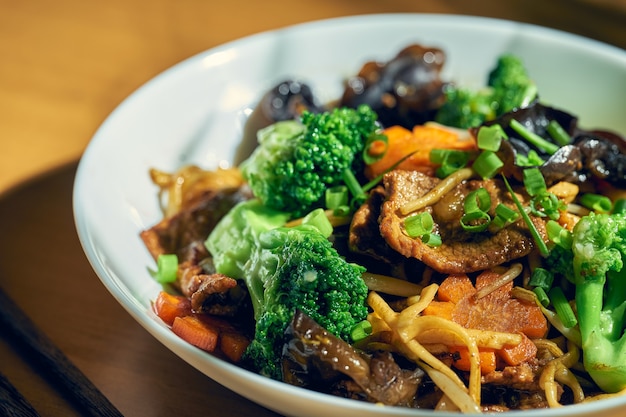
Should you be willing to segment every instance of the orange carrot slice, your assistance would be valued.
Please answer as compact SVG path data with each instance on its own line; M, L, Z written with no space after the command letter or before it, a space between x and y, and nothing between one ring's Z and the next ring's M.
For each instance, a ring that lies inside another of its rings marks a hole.
M411 153L414 153L398 165L397 169L415 170L431 174L435 172L435 166L430 161L430 150L435 149L476 150L476 142L473 138L461 135L453 130L434 124L419 125L410 130L400 126L391 126L385 129L382 133L387 136L388 141L386 154L377 161L367 166L365 174L368 178L372 179L384 172ZM376 148L375 153L380 151Z
M453 355L453 365L458 369L462 371L470 371L471 363L469 351L466 346L458 346L456 347L451 347L450 350ZM495 351L492 349L483 348L479 350L479 357L481 374L485 375L496 370L496 366L497 360Z
M219 330L211 325L195 316L191 315L192 316L176 317L174 320L172 327L172 331L182 339L199 348L209 352L213 352L217 346Z
M506 347L498 351L498 356L504 360L507 364L515 366L527 361L536 356L537 348L535 344L523 333L521 333L522 337L522 341L518 346Z
M170 326L173 324L175 318L186 316L191 314L191 305L190 300L183 296L173 295L162 290L157 296L153 304L153 308L158 317Z
M437 294L437 298L441 301L450 301L454 303L457 303L464 298L474 294L476 291L472 282L468 276L464 274L455 274L453 275L449 275L439 286Z

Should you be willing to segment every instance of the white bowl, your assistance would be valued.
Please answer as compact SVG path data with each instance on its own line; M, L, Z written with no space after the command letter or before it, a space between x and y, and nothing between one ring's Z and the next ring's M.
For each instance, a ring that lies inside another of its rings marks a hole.
M155 188L148 175L150 167L173 171L185 163L194 163L210 168L229 165L241 136L246 114L260 96L276 83L290 77L307 81L323 101L339 98L344 77L356 73L363 63L372 59L389 59L410 42L443 48L448 56L443 77L472 86L484 85L487 72L501 53L510 52L521 57L539 88L543 101L577 114L584 127L604 127L626 133L626 51L574 35L530 25L484 18L422 14L392 14L359 16L314 22L259 34L223 45L185 60L151 80L124 101L101 126L86 149L78 168L73 199L76 227L86 255L105 286L126 310L152 335L184 360L211 378L247 398L284 415L313 416L426 416L434 412L379 406L320 394L268 379L234 366L197 349L179 339L151 313L150 303L161 288L147 271L155 265L139 237L139 232L155 224L161 217ZM515 416L616 416L626 412L626 397L550 410L516 411Z

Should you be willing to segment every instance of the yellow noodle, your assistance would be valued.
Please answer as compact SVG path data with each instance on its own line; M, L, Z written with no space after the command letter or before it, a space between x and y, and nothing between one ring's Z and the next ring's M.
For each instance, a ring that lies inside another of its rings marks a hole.
M377 274L369 272L366 272L361 275L363 279L370 290L396 296L409 297L420 293L423 287L414 283L385 275Z
M470 329L465 329L465 332L474 340L479 348L501 349L507 346L515 346L522 342L522 336L518 333L509 333ZM463 344L462 340L449 333L445 332L438 328L426 329L422 331L416 336L419 342L425 345L440 344L447 346L458 346Z
M429 206L437 202L446 194L462 182L472 177L474 171L470 168L462 168L451 174L439 183L426 194L400 207L400 211L402 215L407 215L422 208Z
M445 396L455 404L462 412L476 414L482 411L477 402L467 395L467 392L460 387L445 374L425 363L420 363L420 365L438 387L444 392ZM446 410L451 410L447 406Z
M501 287L509 282L513 281L517 276L519 276L523 269L522 264L516 263L503 273L495 280L484 287L477 291L475 295L476 299L482 298Z
M426 318L430 324L433 318L442 320L436 322L436 325L442 325L444 321L447 328L458 334L461 339L465 341L471 353L471 367L469 388L465 386L458 376L446 365L434 356L416 340L411 337L407 337L405 330L398 327L400 313L395 312L377 293L371 291L368 300L371 308L393 329L396 336L391 339L393 344L410 359L428 364L430 368L447 377L446 381L453 381L457 388L468 394L477 407L480 403L480 365L478 361L478 349L475 342L465 332L463 327L447 320L430 316L422 316L413 320L414 323ZM451 397L454 401L463 402L456 394ZM423 292L426 298L434 296L428 294L432 289ZM462 409L467 405L457 404ZM405 314L405 317L410 317L410 314ZM420 303L416 304L421 307Z

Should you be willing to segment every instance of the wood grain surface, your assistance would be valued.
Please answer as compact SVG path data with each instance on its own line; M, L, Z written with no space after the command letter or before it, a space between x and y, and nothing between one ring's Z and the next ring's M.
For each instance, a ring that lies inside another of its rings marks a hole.
M125 97L158 73L192 55L225 42L251 34L311 20L365 13L404 12L453 13L504 18L556 28L626 48L626 1L526 0L497 1L411 0L349 0L267 1L231 0L224 2L200 0L120 0L98 1L60 0L0 0L0 217L0 286L125 416L268 416L275 415L213 382L175 356L132 320L100 283L81 251L73 223L71 195L76 163L98 126ZM52 384L4 330L0 328L0 371L43 416L80 416L80 410Z

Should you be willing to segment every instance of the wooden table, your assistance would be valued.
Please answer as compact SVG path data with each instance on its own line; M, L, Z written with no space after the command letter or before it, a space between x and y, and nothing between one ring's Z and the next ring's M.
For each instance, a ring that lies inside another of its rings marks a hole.
M110 0L105 2L66 0L52 2L0 0L0 219L0 285L126 416L210 415L215 416L269 416L273 414L218 385L176 357L144 331L111 297L92 271L81 250L74 229L71 207L72 184L77 160L100 123L130 93L159 72L196 53L242 36L310 20L355 14L383 12L428 12L470 14L511 19L570 31L626 48L626 1L523 0L470 2L459 0L393 0L381 1L347 0L311 0L304 2L231 0L224 2L193 0ZM33 368L12 340L0 340L0 373L4 373L43 416L79 416L79 412Z

